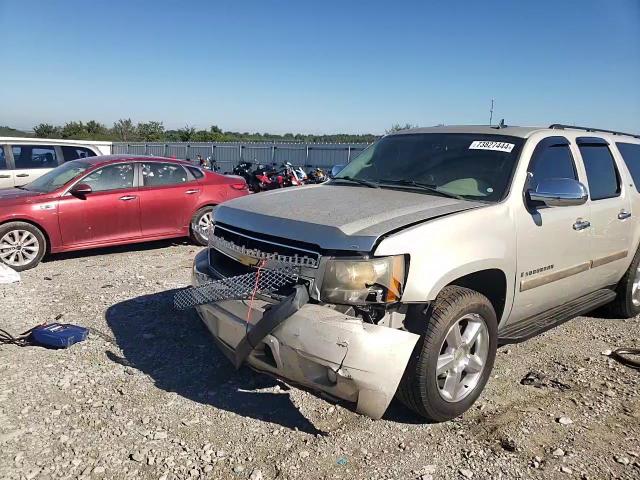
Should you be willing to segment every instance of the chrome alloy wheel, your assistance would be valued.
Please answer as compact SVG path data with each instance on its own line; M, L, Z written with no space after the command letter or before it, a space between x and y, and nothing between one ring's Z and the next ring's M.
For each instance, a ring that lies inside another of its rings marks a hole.
M198 226L201 230L206 231L207 231L212 227L213 223L213 210L208 212L207 212L201 216L198 222Z
M441 346L436 369L436 380L440 396L447 402L459 402L473 391L481 379L487 360L489 349L489 334L485 319L478 314L472 313L463 316L451 326Z
M640 263L636 269L633 281L631 297L632 303L634 307L640 307Z
M0 240L0 260L10 266L23 266L28 264L36 258L41 248L40 243L35 235L28 231L19 229L7 232Z

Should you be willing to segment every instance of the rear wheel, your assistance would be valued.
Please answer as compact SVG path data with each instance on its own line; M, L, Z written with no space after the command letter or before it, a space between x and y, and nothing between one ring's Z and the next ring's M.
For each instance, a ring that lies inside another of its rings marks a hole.
M621 318L632 318L640 313L640 248L636 253L629 268L616 287L616 291L617 295L615 299L608 307L610 313L614 316Z
M10 222L0 226L0 261L17 271L22 271L30 269L36 266L42 259L46 252L46 240L41 230L33 225L25 222Z
M492 305L486 297L472 290L456 286L449 286L444 288L433 303L426 311L414 311L408 322L409 328L422 335L413 352L398 390L398 397L404 404L417 413L433 421L445 421L456 417L468 410L481 393L489 378L495 358L497 346L497 319Z
M204 247L208 244L208 234L213 226L213 217L216 206L205 206L196 211L192 219L190 231L192 232L190 236L193 242Z

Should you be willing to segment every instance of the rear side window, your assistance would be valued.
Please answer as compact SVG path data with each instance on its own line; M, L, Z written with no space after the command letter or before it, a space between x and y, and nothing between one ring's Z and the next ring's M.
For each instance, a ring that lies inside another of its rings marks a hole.
M143 163L142 166L143 186L159 186L176 185L188 182L187 172L180 165L167 163Z
M192 167L187 167L188 169L193 175L196 179L199 179L204 177L204 174L200 169Z
M0 146L0 170L5 170L7 169L7 165L3 146Z
M610 198L618 196L621 190L620 185L619 176L611 153L607 144L598 144L582 143L578 142L580 151L587 175L591 200L598 200Z
M87 148L82 147L68 146L62 146L63 157L65 162L89 157L96 156L96 154L91 150Z
M12 151L16 169L28 169L55 168L58 164L57 155L54 146L42 145L16 145L12 147Z
M565 140L561 140L560 143L549 142L549 144L542 143L537 147L529 168L529 188L535 191L540 181L547 179L556 179L561 178L578 179L575 168L574 160L568 145Z
M636 144L620 143L616 143L617 146L631 174L637 191L640 191L640 145Z

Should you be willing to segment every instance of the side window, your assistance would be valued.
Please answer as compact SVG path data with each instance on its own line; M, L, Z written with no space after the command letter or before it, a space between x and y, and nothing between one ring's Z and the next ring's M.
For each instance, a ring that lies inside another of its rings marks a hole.
M142 170L143 186L158 186L175 185L185 183L189 180L187 174L187 173L181 165L166 163L152 163L142 163Z
M199 179L204 177L204 173L199 169L194 167L187 167L188 169L193 175L196 179Z
M578 179L576 173L574 161L568 144L562 143L548 143L550 144L541 143L536 149L529 167L529 184L528 188L535 190L542 179L561 178Z
M630 172L634 182L636 190L640 192L640 144L616 143L617 146Z
M92 173L83 179L81 183L89 184L94 192L133 188L134 178L134 169L133 164L117 164L107 166Z
M62 146L63 157L65 162L78 159L96 156L96 154L91 150L87 148L82 147L68 146Z
M619 195L621 190L618 172L612 155L607 144L603 143L583 143L578 139L579 149L584 163L588 181L591 200L597 200L615 197Z
M7 164L3 146L0 146L0 170L6 170L7 168Z
M56 152L54 146L42 145L16 145L12 147L12 151L16 169L28 169L51 168L55 168L58 164Z

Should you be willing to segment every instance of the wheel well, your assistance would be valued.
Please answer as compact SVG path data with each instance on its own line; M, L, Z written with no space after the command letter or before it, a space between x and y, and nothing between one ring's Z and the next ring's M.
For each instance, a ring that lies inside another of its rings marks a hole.
M2 222L0 222L0 227L9 223L18 222L27 223L39 229L42 233L45 238L46 244L46 248L45 252L48 254L51 250L51 242L48 234L46 230L40 225L35 222L31 221L32 220L17 218L19 219L13 219Z
M449 285L455 285L471 289L480 293L487 297L495 310L498 321L502 318L506 300L506 292L507 288L506 277L503 271L496 269L488 269L469 274L452 281Z

